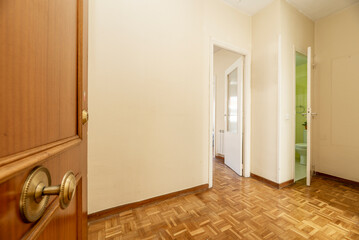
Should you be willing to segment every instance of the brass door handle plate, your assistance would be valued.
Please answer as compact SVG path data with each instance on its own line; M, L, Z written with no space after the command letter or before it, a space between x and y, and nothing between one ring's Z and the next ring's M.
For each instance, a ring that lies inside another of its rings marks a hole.
M76 186L76 179L73 173L70 171L65 174L60 185L55 186L51 186L51 177L49 172L47 168L43 167L37 167L33 169L24 183L20 199L20 212L21 216L25 222L34 222L38 220L42 216L45 211L50 195L59 195L59 203L61 208L64 209L68 207L72 199L75 194Z
M82 123L83 125L87 123L89 118L89 116L88 111L84 110L82 112Z

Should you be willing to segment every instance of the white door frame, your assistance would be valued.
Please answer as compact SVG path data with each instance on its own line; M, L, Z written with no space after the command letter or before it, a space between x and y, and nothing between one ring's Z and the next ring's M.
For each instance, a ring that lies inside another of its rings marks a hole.
M307 52L307 177L306 182L307 186L311 186L312 170L311 148L312 132L312 117L314 113L312 111L312 67L313 63L312 54L312 47L308 47Z
M212 114L213 120L213 124L212 128L213 130L213 135L212 132L211 133L212 138L214 134L215 137L215 135L217 130L216 127L215 115L216 109L217 107L215 103L216 99L216 90L217 78L214 74L213 76L213 85L212 92L213 96L212 101L213 107L212 105L213 110ZM210 139L212 140L211 145L213 146L212 153L211 152L213 159L216 156L217 146L215 139Z
M209 118L209 137L208 142L209 147L208 151L209 161L208 175L209 177L208 181L210 189L213 185L213 171L212 140L213 118L213 90L214 86L213 85L214 64L213 62L214 58L213 47L217 46L224 49L235 52L241 55L243 55L244 59L243 99L243 177L250 177L251 135L251 55L250 50L244 49L234 45L211 38L210 40L209 53L210 58L209 91L209 101L210 105Z

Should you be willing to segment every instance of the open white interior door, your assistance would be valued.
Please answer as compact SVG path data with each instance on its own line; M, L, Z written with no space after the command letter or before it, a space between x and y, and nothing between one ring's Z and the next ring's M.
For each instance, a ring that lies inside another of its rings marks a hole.
M242 114L243 112L243 64L243 57L240 57L237 61L228 68L225 73L225 115L224 120L225 124L224 139L224 146L225 164L233 170L239 175L242 176L242 171L243 167L242 160L242 154L243 118Z
M311 47L308 47L307 52L307 174L307 178L306 182L309 187L311 183L312 174L313 175L311 159L311 135L312 126L311 122L312 118L312 110L311 93L311 89L312 83L311 85L312 75L312 56Z

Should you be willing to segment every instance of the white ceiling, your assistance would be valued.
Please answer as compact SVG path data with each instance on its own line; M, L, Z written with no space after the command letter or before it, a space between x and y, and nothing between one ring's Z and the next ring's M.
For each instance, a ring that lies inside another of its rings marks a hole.
M285 0L288 2L302 13L310 18L315 21L326 16L330 15L347 7L356 3L359 3L359 0ZM228 4L236 8L242 12L247 14L252 15L256 13L270 4L274 0L223 0Z
M240 11L249 15L252 15L256 13L270 4L273 0L224 0L226 3L240 10Z
M287 0L290 4L296 8L305 15L312 19L314 21L332 14L343 9L352 5L359 2L359 0Z

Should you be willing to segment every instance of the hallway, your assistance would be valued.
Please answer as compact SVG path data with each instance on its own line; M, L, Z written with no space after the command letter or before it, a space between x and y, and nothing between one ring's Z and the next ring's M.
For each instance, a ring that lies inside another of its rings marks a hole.
M314 177L311 188L305 185L304 179L289 187L279 190L275 189L253 179L240 177L219 161L214 160L214 184L213 189L203 192L175 198L127 211L111 217L89 224L89 240L106 239L287 239L359 239L359 187L347 185L320 177Z

